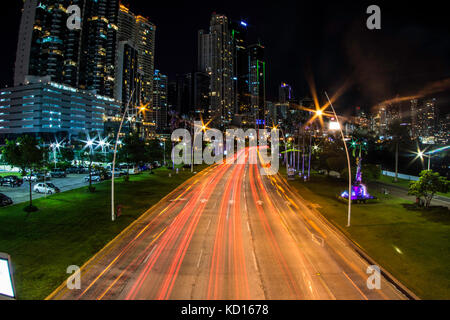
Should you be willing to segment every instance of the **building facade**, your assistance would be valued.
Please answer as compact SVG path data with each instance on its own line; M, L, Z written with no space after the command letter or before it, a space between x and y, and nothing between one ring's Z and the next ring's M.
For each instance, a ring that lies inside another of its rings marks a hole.
M0 90L0 134L6 136L26 133L39 135L60 133L68 136L77 135L82 132L103 132L105 123L107 118L116 117L121 113L121 103L109 97L103 96L50 81L50 77L35 79L28 84ZM27 82L31 79L27 78Z

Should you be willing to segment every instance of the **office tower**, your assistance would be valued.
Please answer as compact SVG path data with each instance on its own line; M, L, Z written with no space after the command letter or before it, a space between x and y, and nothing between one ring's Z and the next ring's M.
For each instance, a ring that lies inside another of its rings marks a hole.
M418 99L412 99L410 102L410 114L411 130L412 138L415 139L418 137L418 127L417 129L418 116L419 108L418 103Z
M250 113L250 107L249 82L249 62L247 48L247 41L248 33L247 29L248 25L245 21L231 22L231 30L233 49L233 56L234 60L233 67L233 85L235 104L235 113L243 115Z
M248 47L249 62L249 89L251 100L251 112L254 117L256 127L264 125L265 115L265 79L266 65L264 57L264 46L259 44L255 44Z
M207 73L201 72L194 72L193 77L192 112L194 113L195 119L199 119L200 115L202 116L205 121L210 119L208 111L209 111L210 99L209 91L210 81L210 77Z
M117 47L118 16L119 0L86 0L85 3L83 13L82 35L81 39L82 45L82 52L80 62L80 80L79 87L88 90L92 90L102 95L113 97L114 93L116 59Z
M168 80L166 75L161 74L159 70L155 70L154 76L153 83L154 88L153 93L152 118L153 122L155 125L157 131L166 128L168 123L168 117L167 119L168 109Z
M223 126L231 123L232 117L234 113L234 106L235 102L233 86L233 54L232 41L228 18L224 15L213 13L210 22L209 35L201 30L198 35L199 47L198 57L199 59L198 66L200 71L210 74L210 89L211 115L217 125Z
M115 88L114 97L125 104L129 102L132 106L140 104L140 93L142 89L142 74L138 67L138 52L135 47L134 44L129 41L121 41L118 45L117 60L115 82Z
M114 92L115 68L117 45L117 20L119 0L44 0L40 1L30 0L25 0L19 33L15 71L15 86L24 83L27 75L42 77L49 76L52 81L65 84L87 90L94 91L98 94L112 97ZM82 30L73 30L66 27L69 14L66 9L71 4L80 6L82 14Z
M172 81L168 82L168 106L169 112L176 112L177 110L177 85L176 81Z
M417 117L417 125L419 136L423 143L434 143L434 136L437 130L438 116L438 112L436 104L436 99L432 98L424 101L423 102Z
M116 78L129 82L124 75L127 66L135 66L124 59L124 53L134 55L130 50L134 49L136 53L137 66L140 82L139 89L133 102L151 102L153 93L155 26L143 17L132 13L124 6L119 4L119 0L41 0L25 0L19 35L15 72L15 85L22 83L27 75L38 76L50 76L51 81L62 83L85 90L90 90L102 95L119 98L125 103L135 85L129 84L130 91L124 94L124 85L117 86ZM67 22L69 15L66 9L71 4L79 5L82 15L81 30L72 30L67 27ZM130 69L128 74L136 74L136 70ZM124 40L127 44L124 48Z
M80 39L81 31L67 29L67 22L68 16L66 10L69 1L65 0L42 1L32 0L26 0L24 4L19 32L15 66L14 85L19 85L25 83L25 79L27 75L41 76L50 76L52 80L74 86L78 86L79 60L81 46ZM76 4L83 8L84 0L73 0L70 4Z
M152 103L153 97L154 58L155 42L155 37L156 27L145 17L132 13L128 8L121 4L119 8L118 21L119 33L118 37L119 41L128 41L134 46L137 52L137 60L139 73L142 77L141 90L137 94L138 98L137 100L145 104Z

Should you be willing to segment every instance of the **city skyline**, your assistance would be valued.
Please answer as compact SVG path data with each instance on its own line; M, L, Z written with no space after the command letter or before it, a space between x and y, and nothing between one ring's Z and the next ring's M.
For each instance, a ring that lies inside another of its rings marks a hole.
M337 107L345 108L359 106L367 110L385 100L393 98L398 95L405 96L414 94L427 85L446 78L450 75L448 62L445 58L449 51L449 45L445 38L445 22L437 7L427 7L419 19L417 15L417 8L412 5L406 8L389 4L383 5L383 30L371 31L365 28L366 13L364 5L352 5L345 2L341 5L333 5L324 11L320 11L323 22L316 28L310 28L312 17L307 17L307 12L316 9L315 5L308 3L298 4L287 2L284 8L272 7L260 8L251 4L221 6L213 3L205 4L200 3L195 9L183 4L178 5L184 10L172 10L165 4L155 4L150 6L143 1L128 1L131 10L149 17L153 23L160 26L156 32L155 67L169 76L169 82L178 73L186 73L194 71L197 58L196 45L197 31L208 26L209 17L213 11L225 14L233 21L245 20L253 34L255 42L259 39L267 46L266 53L269 62L267 66L267 99L273 101L277 96L278 84L283 81L292 84L294 95L299 98L310 94L305 75L309 69L314 76L320 91L337 89L343 80L351 80L353 84L337 103ZM14 60L15 50L8 47L2 54L4 63L0 80L2 84L11 84L11 64ZM5 5L11 12L9 24L18 25L21 3ZM450 103L448 88L434 94L441 106ZM15 44L17 37L3 29L6 39ZM332 72L339 80L327 80L327 72ZM283 36L288 29L292 29L295 33L289 33L292 39ZM181 56L177 53L180 47L185 48ZM263 23L254 23L258 18L264 18ZM278 44L281 39L286 40L282 46ZM178 34L174 34L174 30L179 30ZM180 26L173 29L169 26ZM349 35L353 40L349 42Z

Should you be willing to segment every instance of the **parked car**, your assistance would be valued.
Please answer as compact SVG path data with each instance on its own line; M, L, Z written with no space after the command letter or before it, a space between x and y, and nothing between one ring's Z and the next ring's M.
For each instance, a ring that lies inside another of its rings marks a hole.
M49 172L43 173L45 172L40 172L36 174L37 177L37 181L41 182L42 181L46 181L51 180L51 174Z
M91 180L94 182L100 182L102 179L100 174L98 173L92 173L91 176ZM85 183L86 182L89 182L90 178L89 175L84 178Z
M66 172L64 171L59 170L55 170L50 172L51 176L51 177L56 178L65 178L66 176Z
M160 168L161 166L161 165L158 161L154 161L152 164L153 168Z
M77 167L69 167L68 169L67 167L66 173L71 174L78 174L79 172L79 168Z
M13 204L13 203L12 199L2 193L0 193L0 205L1 207L6 206Z
M35 185L33 190L38 193L54 194L60 192L60 189L53 184L51 183L39 183Z
M33 182L37 182L38 180L38 176L35 174L30 174L32 175L27 174L29 175L23 176L22 180L27 182L31 180Z
M23 184L23 180L16 176L6 176L0 179L2 180L0 182L1 186L19 187Z

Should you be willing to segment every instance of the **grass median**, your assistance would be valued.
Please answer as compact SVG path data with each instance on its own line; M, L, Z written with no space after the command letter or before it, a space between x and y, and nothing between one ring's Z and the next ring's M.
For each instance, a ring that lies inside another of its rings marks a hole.
M315 174L310 182L304 183L297 177L295 181L288 182L298 190L302 197L313 203L319 204L318 210L330 221L364 249L375 260L421 298L426 299L450 299L450 211L443 207L436 207L426 210L416 208L411 202L388 195L384 195L372 189L368 191L379 199L369 204L353 204L352 209L352 224L351 228L346 228L347 218L347 204L336 197L345 189L346 183L335 179Z
M122 206L122 213L115 223L111 222L110 196L111 188L111 181L106 181L95 185L96 191L92 193L87 192L87 187L73 190L47 197L34 200L33 204L38 207L40 211L28 215L22 209L28 204L24 203L0 209L0 252L10 253L14 269L17 294L19 299L44 299L59 285L67 278L66 268L71 265L82 265L124 229L149 208L193 175L187 168L184 172L181 168L178 174L174 174L169 178L170 169L161 168L154 171L152 175L147 172L134 176L130 176L130 181L126 182L123 178L117 178L115 186L116 204ZM202 170L206 166L197 166L196 171Z

